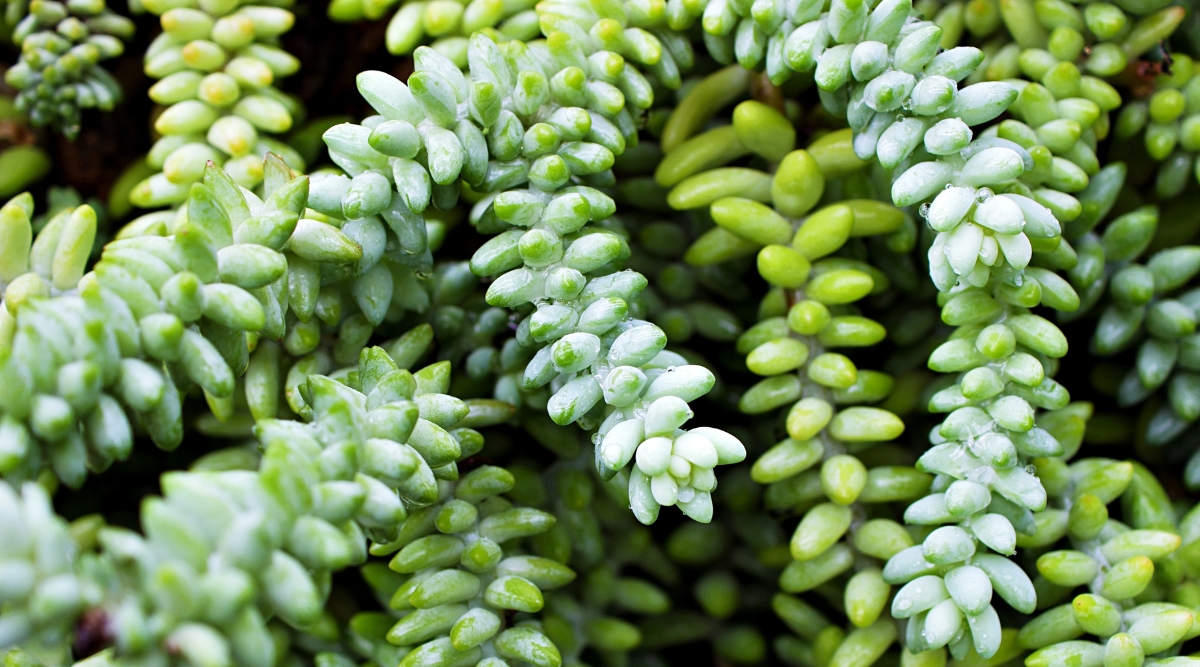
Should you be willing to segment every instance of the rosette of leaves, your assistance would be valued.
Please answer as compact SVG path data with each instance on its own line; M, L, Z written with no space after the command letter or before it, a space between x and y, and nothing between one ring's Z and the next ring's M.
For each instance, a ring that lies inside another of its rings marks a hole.
M1156 79L1154 89L1147 99L1133 100L1123 106L1116 121L1114 132L1116 139L1142 143L1145 153L1154 162L1158 163L1155 182L1155 191L1162 200L1178 197L1194 179L1200 180L1200 168L1195 158L1200 149L1200 73L1195 72L1194 60L1185 54L1176 54L1174 58L1170 75L1161 75Z
M439 325L438 338L451 335L442 325L460 327L466 314L453 305L449 311L430 301L464 298L476 282L460 265L445 281L446 271L439 271L431 281L425 274L432 269L432 252L444 241L448 227L456 221L453 213L438 217L408 219L409 226L393 227L377 215L364 213L357 193L343 199L345 174L329 168L313 175L302 226L310 225L315 232L337 231L337 239L361 250L359 257L335 265L310 253L286 251L288 275L283 283L287 291L284 332L263 363L264 372L287 374L287 403L293 411L304 409L290 388L310 373L321 373L356 362L359 353L377 331L392 332L401 322L410 326L421 319L412 317L415 312ZM428 350L435 333L427 323L388 343L389 351L408 368ZM131 225L154 226L172 224L173 211L147 214ZM250 406L250 416L260 418L275 406ZM457 347L447 355L457 360L463 352ZM437 318L452 313L443 323ZM274 371L281 363L285 370ZM286 168L280 160L275 166Z
M563 255L563 238L586 221L566 226L558 222L559 210L569 202L566 197L543 203L532 199L510 213L509 193L501 193L493 202L494 215L502 222L534 227L529 233L512 230L485 246L471 263L478 273L489 274L507 267L488 267L499 250L511 247L512 260L523 261L527 268L508 272L489 287L488 302L509 305L551 298L518 328L516 341L526 347L548 342L527 365L520 385L527 391L550 384L552 395L547 404L551 417L558 423L596 424L606 414L584 415L594 407L602 408L601 397L614 409L600 425L599 469L611 476L642 451L643 441L652 445L640 457L630 483L635 511L644 522L652 521L661 503L673 504L682 497L685 512L702 521L711 516L710 491L716 486L709 463L721 462L722 454L712 461L703 453L687 450L688 445L709 451L702 441L674 444L681 433L671 433L689 417L685 401L708 391L714 377L700 366L688 365L683 357L662 351L667 336L652 324L626 319L631 298L647 284L643 277L628 271L607 276L591 287L563 291L561 281L571 272L585 273L599 269L625 252L621 236L598 230L575 241ZM648 407L647 398L659 398L651 382L665 369L664 380L684 383L657 409L646 414L654 423L630 418ZM520 294L514 299L503 293L522 283L537 289L529 280L539 273L546 274L545 295ZM590 366L594 369L560 386L553 378L563 372L563 380ZM612 213L605 201L606 211L597 216L594 203L590 207L597 221ZM623 350L627 342L635 345L632 357ZM603 294L588 292L608 283ZM666 469L673 456L678 460L673 470ZM593 332L592 317L603 317ZM661 409L668 422L657 424ZM526 208L532 217L526 221L520 210ZM688 483L695 469L697 486ZM665 439L646 438L661 433ZM586 262L579 253L591 253ZM709 440L720 435L706 432Z
M247 399L265 387L278 387L278 402L254 404L242 400L240 391L235 397L232 416L203 414L195 425L205 434L220 437L243 437L256 418L268 410L304 414L306 407L299 389L308 373L330 373L340 378L351 370L345 367L347 360L358 357L376 330L357 313L353 313L349 294L341 303L328 295L326 284L322 289L324 306L341 313L341 326L318 319L319 342L313 347L304 347L300 356L294 356L289 349L297 340L289 335L280 347L269 341L260 341L259 346L271 345L270 353L256 357L245 379ZM440 270L431 280L419 280L417 290L407 289L394 304L383 332L393 331L397 324L406 325L427 317L432 323L418 324L403 334L380 343L399 367L407 370L413 368L436 348L438 358L445 361L438 368L464 366L468 373L479 373L477 365L465 363L463 346L484 338L476 318L478 311L452 307L438 301L448 297ZM489 375L485 369L482 375L459 376L449 393L465 398L470 411L463 421L464 426L491 425L509 420L514 414L513 405L486 397ZM465 277L472 286L476 280L462 265L449 265L461 269L448 274Z
M20 60L5 72L5 81L19 91L15 100L17 109L26 114L35 127L50 126L71 140L79 134L82 110L93 108L109 112L121 99L120 84L98 63L120 56L124 50L124 42L132 37L135 29L132 21L108 9L104 0L32 0L28 5L28 11L12 29L12 42L21 49ZM13 10L24 6L24 2L12 2L6 9Z
M272 616L303 632L329 622L324 604L332 572L367 561L369 540L374 551L401 551L395 568L414 571L403 604L442 612L477 596L507 608L541 596L530 579L571 577L565 566L538 569L540 564L516 556L502 561L502 542L544 530L554 518L535 510L515 507L495 496L511 486L512 475L489 465L459 476L456 460L476 454L484 443L479 432L455 426L470 411L462 401L442 393L449 387L449 370L441 363L413 373L400 369L381 348L369 348L343 383L325 376L309 376L300 391L308 408L309 424L264 418L254 428L265 453L256 470L200 470L163 476L164 497L145 500L142 512L143 535L117 528L99 529L97 554L67 563L63 574L46 589L6 586L4 645L69 645L70 633L50 633L48 629L85 613L102 618L108 643L105 660L164 660L178 654L193 665L274 665L276 645L265 619ZM5 542L17 564L53 575L56 561L71 554L62 544L20 539ZM495 649L529 661L558 654L543 636L526 628L512 628L495 638ZM23 510L6 482L0 496L8 499L1 515L12 536L25 536L21 523L39 519L34 487L26 487ZM412 661L450 646L446 641L410 641ZM63 532L49 528L36 534L60 542ZM490 579L485 586L471 569ZM469 548L458 535L473 537ZM32 556L52 547L39 561ZM483 627L466 622L479 635Z
M478 278L471 273L465 261L439 264L428 278L405 266L390 266L394 280L390 307L379 331L391 332L397 323L407 325L414 321L427 320L400 336L382 344L401 367L410 368L436 348L436 359L463 371L456 376L451 394L465 398L471 412L463 423L492 424L511 420L520 404L489 397L498 372L503 372L505 363L512 364L512 349L517 344L510 338L496 341L500 334L511 330L510 313L506 310L489 306L484 302ZM322 342L315 351L295 362L299 366L315 363L322 367L329 363L342 364L344 359L357 354L373 334L369 324L360 334L358 326L346 326L359 316L350 315L337 330L323 326L323 341L336 332L332 346ZM436 227L430 223L430 244L438 243ZM395 245L394 239L389 237L389 248ZM356 297L360 292L354 287L351 291ZM527 357L518 362L522 369ZM341 308L349 314L349 304Z
M509 420L515 413L514 405L488 397L494 369L475 359L475 352L495 352L486 344L499 331L508 328L507 311L487 307L476 287L478 280L462 262L440 264L432 277L416 276L409 267L388 266L394 279L394 290L373 286L369 291L360 288L361 280L326 266L320 271L326 282L320 287L316 312L310 313L310 324L293 315L288 316L289 333L279 345L263 340L260 345L272 345L270 353L254 359L245 382L247 398L260 387L279 386L277 403L255 405L241 399L240 386L233 405L234 416L202 415L196 425L207 434L222 437L242 437L256 418L261 418L267 409L303 415L307 408L299 389L307 374L328 373L340 378L350 371L345 365L359 355L376 333L387 333L426 319L403 334L380 343L400 368L411 369L436 349L436 358L444 362L437 368L463 367L466 373L457 377L450 393L465 398L470 411L462 425L489 425ZM387 314L377 329L355 306L365 304L368 313ZM353 237L361 227L350 223L343 222L343 229ZM501 311L499 320L489 311ZM321 215L310 209L308 215ZM369 236L364 245L370 248Z
M97 225L96 211L89 205L82 207L71 206L60 208L51 218L39 220L34 215L34 198L26 191L7 202L3 208L4 232L4 268L0 281L5 290L6 304L10 304L6 318L10 326L13 312L28 298L26 294L49 296L53 292L59 294L74 288L86 269ZM71 232L66 238L62 237L62 228L74 214L75 219ZM57 265L53 261L58 251L62 244L62 256ZM36 220L42 223L35 240L34 228ZM9 330L6 340L11 340L11 329Z
M238 377L248 373L245 398L255 416L275 417L280 401L278 369L267 362L276 359L287 313L303 302L289 293L305 287L289 283L288 254L308 260L318 276L321 265L354 262L362 249L334 226L301 218L308 189L307 177L294 177L281 162L268 160L269 194L265 202L237 186L228 175L210 163L203 182L192 186L190 200L169 236L137 234L155 229L127 227L103 249L98 263L84 275L97 221L89 205L61 211L32 240L30 222L32 198L18 197L3 209L5 264L4 388L2 399L6 477L28 480L48 465L68 486L79 486L87 475L129 455L135 430L148 434L159 447L173 449L183 440L180 393L199 385L217 417L231 414Z
M279 47L279 37L295 23L289 1L246 5L235 0L217 0L194 5L152 1L144 4L147 10L161 17L162 32L149 46L144 61L145 74L159 81L149 90L152 101L166 107L154 121L154 130L161 136L147 156L148 165L160 171L139 183L130 194L131 203L142 208L174 207L187 199L190 186L202 178L207 161L223 167L234 181L244 188L255 188L264 181L263 158L268 151L278 154L291 167L302 172L305 165L297 152L285 144L266 135L287 132L302 111L297 102L274 86L276 80L296 73L300 61Z
M905 550L889 561L883 576L889 581L905 580L892 601L891 616L908 620L906 648L914 653L931 650L944 656L945 645L958 660L966 656L1004 656L1004 660L1019 654L1021 645L1014 632L1002 628L994 607L993 594L998 594L1008 605L1022 613L1032 613L1046 591L1034 584L1017 564L995 553L974 553L962 561L938 565L929 564L919 573L910 572L897 577L897 566L904 567L904 559L922 557L926 548L937 545L949 532L945 524L956 522L953 514L963 515L959 502L965 483L977 483L962 479L946 483L944 474L935 480L934 490L943 489L908 507L904 516L906 523L935 527L926 534L924 544ZM1001 554L1012 554L1017 547L1034 549L1057 540L1066 529L1066 513L1053 508L1035 512L996 493L974 520L962 523L976 535L984 534L983 544ZM1079 446L1090 407L1083 404L1041 414L1035 429L1059 444L1060 450L1069 455ZM917 462L921 469L936 448ZM1000 530L991 534L989 524L1000 525ZM1003 532L1005 543L993 540ZM1044 459L1036 459L1039 474Z

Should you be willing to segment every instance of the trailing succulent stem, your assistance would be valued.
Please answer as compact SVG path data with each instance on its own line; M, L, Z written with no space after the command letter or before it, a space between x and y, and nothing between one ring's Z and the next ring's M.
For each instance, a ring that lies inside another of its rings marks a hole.
M721 664L786 663L798 667L965 666L1195 667L1188 642L1200 635L1200 515L1184 494L1200 485L1200 456L1188 450L1200 409L1199 213L1200 75L1188 50L1200 45L1200 21L1172 0L471 0L334 0L325 11L338 22L392 17L377 35L402 61L356 75L370 117L322 119L291 135L306 109L281 83L298 72L311 35L283 38L322 10L281 0L138 0L160 25L142 61L156 109L153 148L112 187L112 219L134 206L154 210L109 232L105 212L52 188L48 214L34 215L35 190L0 206L0 635L6 667L297 667L563 667L652 665L709 650ZM120 55L133 23L94 0L8 0L0 25L21 51L7 75L17 99L0 110L0 191L15 193L49 165L20 116L75 137L85 108L110 109L121 91L99 63ZM106 481L142 483L155 458L137 440L185 457L130 517L110 516ZM653 526L665 505L680 508L678 524ZM332 165L302 173L318 156L318 131ZM356 567L365 587L337 573ZM209 438L238 441L211 452Z
M68 486L80 486L90 469L99 471L130 454L135 426L162 448L175 449L183 439L180 393L198 385L215 412L223 415L231 406L239 375L278 372L261 362L282 336L289 307L289 265L283 250L316 263L349 263L361 257L361 248L333 226L303 218L308 189L308 177L294 177L279 158L267 158L270 191L265 201L241 188L210 161L202 182L190 186L190 198L169 235L139 235L136 227L127 228L102 250L100 260L84 275L95 234L96 215L88 205L62 211L31 240L32 199L20 196L5 206L2 215L6 235L3 367L4 476L32 480L47 466ZM279 403L278 380L245 384L247 402L264 417L275 417Z
M142 536L126 529L102 528L90 538L98 548L75 559L38 485L27 483L20 498L7 483L0 484L1 519L10 538L3 548L16 569L6 570L7 607L3 642L52 647L81 613L104 615L109 660L160 660L177 653L192 663L217 666L275 664L275 644L265 619L274 617L299 631L323 623L331 573L366 561L368 554L397 554L390 567L405 576L391 608L414 610L386 632L386 654L406 664L424 664L434 656L474 665L485 653L552 667L561 663L557 649L536 629L506 625L491 609L537 612L543 603L539 588L560 585L575 576L564 566L540 558L504 557L502 543L539 533L554 523L552 515L515 506L498 496L512 488L513 476L500 467L484 466L460 475L454 461L474 455L484 446L479 432L454 426L470 412L464 402L439 392L449 388L449 369L439 363L414 373L399 368L381 348L368 348L345 384L324 376L310 375L300 389L311 412L307 423L262 418L254 428L264 454L255 469L176 472L163 476L164 497L148 499L142 506ZM53 530L36 531L35 522L48 520Z
M75 138L80 130L82 110L93 108L109 112L122 99L120 84L98 63L123 55L125 42L134 34L134 25L129 19L108 9L104 0L74 1L34 0L28 4L28 14L13 23L12 40L21 50L21 60L5 72L5 82L19 90L15 101L17 109L27 115L34 126L49 126L70 138ZM15 16L25 2L11 2L8 8Z
M159 81L149 90L152 101L166 107L153 124L160 137L147 157L149 165L160 171L138 184L129 196L133 204L146 209L179 205L188 198L190 185L202 179L206 162L216 162L241 187L254 188L264 181L263 158L269 151L278 154L293 169L304 170L303 160L290 146L260 133L279 134L288 131L302 110L296 101L275 87L276 80L296 73L300 62L278 46L278 37L289 30L295 21L288 2L244 3L235 0L197 3L145 2L146 9L161 17L162 30L145 55L144 73Z

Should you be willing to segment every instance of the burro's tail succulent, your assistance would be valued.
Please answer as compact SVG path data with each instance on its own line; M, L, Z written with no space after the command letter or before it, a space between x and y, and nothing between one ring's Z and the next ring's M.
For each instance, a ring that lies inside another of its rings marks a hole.
M129 225L103 249L99 261L84 274L95 237L96 215L88 205L60 212L32 239L32 199L23 194L0 209L5 307L0 318L0 430L0 473L11 480L32 479L47 466L68 486L80 486L89 470L98 471L130 455L135 431L147 434L160 448L173 449L182 442L181 393L197 385L218 415L230 411L238 378L249 373L245 398L256 416L276 416L280 402L278 367L261 358L279 354L272 341L284 338L286 313L316 299L319 281L309 273L296 275L304 259L317 275L322 263L343 264L359 260L362 248L332 225L303 218L308 191L308 177L295 177L279 159L267 159L268 193L265 201L238 186L227 174L209 162L203 182L191 185L187 207L174 214L169 231L164 223Z
M1054 520L1045 521L1027 546L1046 547L1068 537L1070 548L1046 551L1037 560L1040 614L1024 625L1017 636L1019 647L1034 651L1025 662L1030 667L1043 667L1069 661L1096 662L1123 667L1139 667L1144 664L1195 665L1195 658L1176 657L1182 643L1199 634L1190 600L1180 583L1195 569L1194 552L1181 549L1181 532L1190 537L1196 517L1192 511L1177 529L1175 513L1161 485L1145 467L1135 462L1086 457L1067 466L1059 459L1040 459L1038 467L1055 507L1045 513ZM1110 517L1107 504L1120 497L1123 522ZM1092 634L1102 642L1083 638ZM1075 594L1082 585L1087 591Z
M380 629L392 646L382 664L506 664L503 658L556 667L562 662L553 643L528 623L509 623L505 610L534 614L543 606L541 590L570 582L571 569L546 559L504 553L517 539L544 531L555 519L542 511L518 507L501 497L515 481L502 467L482 466L460 475L455 462L479 453L484 438L472 429L454 427L470 410L464 402L443 393L449 386L448 368L442 362L413 373L399 368L381 348L367 348L345 384L325 376L309 376L301 389L312 411L309 423L260 419L254 429L263 455L256 469L173 472L162 477L163 497L146 499L141 509L142 534L116 527L91 528L89 538L73 542L61 519L54 516L43 489L31 482L19 489L0 481L0 524L7 535L2 546L5 614L0 626L0 646L18 645L34 654L65 656L81 617L101 631L104 664L169 661L171 655L207 667L275 665L276 643L266 621L272 618L301 631L329 621L325 604L333 572L366 562L370 553L397 553L390 566L404 576L390 606L408 615Z
M1037 477L1024 468L1029 457L1060 455L1063 446L1038 422L1036 409L1061 410L1069 400L1066 389L1049 377L1068 348L1065 336L1048 320L1028 311L1037 304L1068 311L1077 308L1080 300L1068 283L1050 269L1032 265L1036 251L1051 268L1069 247L1061 238L1061 223L1042 199L1058 204L1087 185L1086 175L1072 170L1042 146L1020 144L989 129L976 138L971 127L994 119L1018 99L1019 90L1006 82L984 82L959 90L956 84L979 65L983 54L965 46L938 53L939 27L908 24L905 2L885 2L872 9L865 3L835 1L827 15L816 14L787 39L786 60L798 70L813 69L827 107L845 112L854 131L854 149L859 158L877 157L882 166L898 170L890 194L897 207L923 204L919 211L936 233L928 255L931 276L940 293L943 322L959 328L929 359L932 370L961 374L953 385L933 395L929 408L949 416L931 435L933 447L920 458L918 469L936 474L932 494L909 507L904 518L911 523L940 526L921 543L893 555L883 570L883 581L902 587L893 600L893 616L908 619L905 644L912 652L946 647L962 659L972 648L985 658L997 653L1002 639L1000 619L991 603L993 590L1020 611L1033 611L1033 587L1018 565L1004 557L1015 552L1017 529L1032 531L1032 513L1046 507L1046 494ZM1058 177L1055 165L1074 177Z
M80 133L82 110L93 108L108 112L122 99L121 87L114 77L98 63L123 55L125 41L132 37L135 25L129 19L108 9L104 0L34 0L28 4L29 12L13 28L12 39L21 51L20 60L5 72L5 81L20 91L15 100L17 109L26 114L34 126L49 126L72 140ZM18 10L24 3L13 2L7 9Z
M552 387L546 411L557 424L577 423L596 432L597 469L609 479L634 462L628 478L631 506L641 522L654 522L662 505L677 505L696 520L710 520L716 465L741 461L746 453L740 441L717 428L680 429L693 414L687 403L705 394L716 380L709 370L665 349L667 336L656 325L630 318L628 301L648 284L642 275L628 270L604 274L605 267L628 251L620 236L588 225L613 215L614 201L597 188L612 183L612 161L636 135L634 117L651 102L649 81L604 42L568 19L547 19L545 42L498 44L483 34L472 37L468 53L470 80L447 58L427 46L415 50L416 71L406 85L380 71L360 74L359 89L379 114L359 125L341 124L325 134L333 159L350 177L327 178L314 185L314 198L340 204L348 218L381 215L402 243L419 247L424 228L420 214L428 207L453 207L463 186L485 194L471 214L481 227L503 230L475 253L470 268L480 276L495 276L486 293L489 305L515 309L535 306L517 328L517 343L537 350L520 380L525 389Z
M147 156L149 164L160 171L138 184L129 195L132 204L146 209L180 205L188 198L190 185L202 179L206 161L212 161L223 167L235 182L246 188L255 188L264 181L263 158L268 151L281 155L289 166L302 171L305 165L296 150L268 135L289 131L303 107L275 86L277 81L298 71L300 61L278 46L279 36L291 29L295 20L287 2L248 3L232 0L196 3L153 0L145 3L146 8L159 17L162 30L149 47L144 60L144 73L158 81L149 91L151 100L166 107L153 124L160 137Z

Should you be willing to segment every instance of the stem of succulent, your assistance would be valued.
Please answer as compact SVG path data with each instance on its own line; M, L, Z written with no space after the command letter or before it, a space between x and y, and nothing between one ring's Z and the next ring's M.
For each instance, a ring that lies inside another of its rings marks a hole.
M32 198L17 197L0 211L12 243L5 249L4 272L10 279L3 302L13 319L4 357L0 372L8 391L0 390L7 437L20 444L15 455L5 459L2 472L13 480L34 478L47 466L69 487L79 486L90 472L130 456L133 438L131 418L140 423L159 447L173 450L183 439L181 393L199 384L219 417L228 417L238 377L250 370L251 347L262 333L267 339L282 338L288 307L288 254L309 260L315 272L324 264L346 264L361 259L363 249L334 226L300 218L306 209L308 177L296 177L277 157L269 155L261 168L273 187L264 200L239 188L229 175L208 161L201 181L188 188L193 213L168 234L133 235L107 243L98 262L85 274L98 221L89 205L61 211L28 243ZM249 395L252 404L273 416L278 398L269 406Z
M1078 307L1078 299L1062 279L1043 269L1026 268L1032 254L1027 236L1058 238L1060 226L1047 209L1019 194L994 195L987 187L1019 177L1024 170L1016 151L1000 146L975 151L965 163L959 158L945 161L957 165L945 173L946 187L921 213L939 233L930 251L931 272L939 290L953 295L943 304L942 321L960 326L951 339L932 353L929 366L941 372L965 372L955 385L934 395L930 409L951 414L932 435L933 447L918 462L921 469L940 474L936 493L909 507L904 516L907 522L928 525L958 523L933 530L921 546L908 549L890 560L883 576L891 583L911 582L896 595L892 615L909 618L909 648L947 646L960 659L973 647L982 656L993 656L1001 645L1000 621L990 603L993 589L1018 610L1032 611L1036 596L1028 578L1007 558L975 553L978 542L1005 556L1015 552L1017 527L1025 534L1034 528L1032 512L1045 509L1047 496L1039 479L1023 467L1032 456L1061 456L1064 447L1048 432L1036 425L1034 406L1050 409L1064 408L1069 400L1065 390L1047 376L1055 358L1066 354L1066 337L1051 323L1026 311L1041 301L1066 310ZM892 188L897 199L921 177L912 168ZM945 565L955 565L941 576L932 573ZM940 166L925 167L932 175Z
M850 543L854 543L861 527L866 521L867 512L852 490L858 480L853 479L861 474L864 486L866 482L866 469L857 458L846 454L845 444L833 436L826 426L818 434L821 444L822 485L826 487L826 494L838 504L849 509L849 521L846 532ZM853 551L853 568L856 573L847 584L844 594L844 609L853 626L860 628L869 627L882 617L891 586L884 582L876 562L858 550ZM831 405L836 405L836 397L832 389L815 382L805 382L802 399L816 399ZM791 333L805 344L814 358L824 353L824 346L816 336ZM829 526L815 525L802 528L798 526L793 539L793 557L801 561L796 552L796 545L809 535L802 536L801 531L822 533L828 530ZM806 299L804 289L787 290L787 303L789 307ZM854 499L846 503L853 494Z
M1137 463L1090 457L1068 465L1058 458L1039 462L1053 490L1054 508L1046 514L1057 514L1032 538L1038 547L1050 546L1066 533L1073 548L1043 552L1036 561L1040 587L1049 597L1038 605L1045 610L1023 627L1016 637L1021 648L1036 650L1027 660L1034 667L1045 667L1077 656L1101 658L1110 664L1141 665L1145 656L1174 653L1174 647L1194 635L1194 610L1167 595L1167 601L1154 594L1153 587L1174 588L1185 574L1171 567L1182 541L1172 514L1158 514L1167 497L1153 479L1146 480ZM1120 496L1127 510L1140 503L1145 509L1127 513L1124 518L1132 523L1132 530L1110 519L1105 505ZM1090 592L1072 596L1072 590L1085 585ZM1077 640L1083 635L1094 635L1104 642Z

